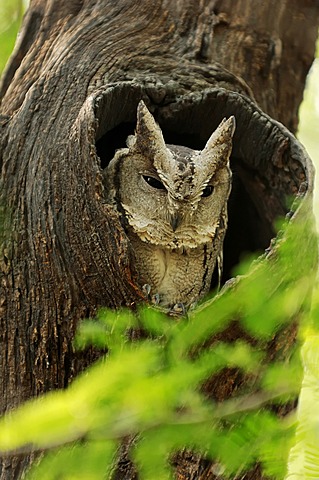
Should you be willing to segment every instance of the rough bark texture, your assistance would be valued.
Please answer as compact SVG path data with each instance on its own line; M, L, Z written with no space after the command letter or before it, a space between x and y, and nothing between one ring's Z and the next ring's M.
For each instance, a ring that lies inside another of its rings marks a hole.
M1 256L0 349L0 411L5 412L31 397L52 389L66 387L73 377L97 357L94 351L79 354L73 351L72 340L78 320L93 315L100 306L132 306L142 298L134 277L129 245L116 215L104 201L101 171L134 127L137 102L143 98L160 123L167 142L201 147L224 115L236 114L237 125L232 162L235 179L234 195L230 202L230 224L225 246L225 280L243 252L266 249L273 235L273 220L286 212L286 195L295 196L304 181L306 195L311 194L313 183L312 167L305 153L285 128L269 118L268 114L295 132L298 121L297 112L302 96L306 76L313 58L319 18L319 3L314 0L270 0L266 2L251 0L68 0L31 0L19 41L1 82L0 140L1 204L5 210L5 229ZM31 458L4 458L0 467L0 480L18 478ZM178 478L214 478L207 467L204 475L185 454L179 459ZM216 398L225 398L227 389L236 384L230 371L227 387L215 379L211 394ZM257 466L244 479L263 479L261 468ZM293 343L295 328L292 324L288 345ZM130 478L130 470L126 467L125 478Z

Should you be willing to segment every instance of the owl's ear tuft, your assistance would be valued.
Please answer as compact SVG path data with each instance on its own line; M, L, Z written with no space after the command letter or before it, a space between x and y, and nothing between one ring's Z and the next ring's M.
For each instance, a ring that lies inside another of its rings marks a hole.
M149 153L153 154L167 148L160 128L157 124L154 118L146 106L142 99L138 104L137 111L137 124L136 128L135 137L134 148L138 151L142 153Z
M216 147L223 145L232 145L232 138L234 134L236 125L235 118L236 117L232 116L227 119L225 117L220 123L207 142L204 150L209 149L211 150Z
M232 148L232 140L235 130L236 124L235 117L231 115L228 119L224 118L208 140L204 149L201 155L204 160L208 163L212 163L216 166L222 166L228 164Z

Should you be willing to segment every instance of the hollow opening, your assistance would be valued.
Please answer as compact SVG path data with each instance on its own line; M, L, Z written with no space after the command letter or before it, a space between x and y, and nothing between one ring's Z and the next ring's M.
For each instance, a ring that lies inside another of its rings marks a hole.
M122 148L126 147L126 141L128 136L134 133L135 124L130 122L123 122L107 132L96 142L96 150L101 162L101 168L104 170L114 156L116 150Z
M166 143L185 146L195 149L202 149L210 135L218 125L222 118L235 115L237 123L231 160L231 169L233 174L232 189L228 204L228 227L224 242L222 284L232 277L234 269L241 259L251 253L261 254L269 246L271 239L275 236L274 221L288 212L287 197L295 195L304 177L304 170L301 164L297 168L290 165L290 141L278 125L266 116L251 102L236 95L233 100L227 92L212 90L205 96L183 99L162 107L151 105L145 100L161 128ZM127 137L134 133L136 122L136 107L140 98L146 98L139 94L139 98L134 98L128 107L127 116L122 113L122 120L105 132L101 132L96 145L102 168L106 167L117 149L125 147ZM212 283L213 289L217 279L215 274Z

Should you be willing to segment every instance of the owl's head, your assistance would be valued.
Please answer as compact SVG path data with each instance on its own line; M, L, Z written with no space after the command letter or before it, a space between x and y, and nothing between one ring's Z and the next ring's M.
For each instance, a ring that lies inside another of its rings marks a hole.
M128 138L127 144L128 148L119 150L110 165L113 176L117 200L124 211L129 226L141 240L166 248L194 248L202 244L212 242L219 226L225 228L226 215L227 203L231 186L231 174L229 162L235 125L235 120L233 116L226 120L224 119L208 140L204 149L200 151L177 145L166 145L161 130L142 100L137 108L137 123L135 135Z

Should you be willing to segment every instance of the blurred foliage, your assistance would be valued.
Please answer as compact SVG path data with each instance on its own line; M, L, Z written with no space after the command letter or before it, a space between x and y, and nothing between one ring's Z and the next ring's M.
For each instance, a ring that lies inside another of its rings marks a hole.
M309 323L309 299L316 259L316 239L311 221L306 222L304 217L301 226L295 221L283 225L272 250L256 262L248 262L240 267L240 275L219 294L189 313L188 318L170 318L159 310L144 306L135 313L125 310L118 312L107 310L100 311L96 319L82 322L76 338L77 348L86 348L93 343L108 353L74 381L67 390L51 392L40 398L29 402L0 420L0 452L16 450L24 453L34 449L50 450L29 473L28 479L101 479L114 470L116 454L122 438L132 438L131 454L141 479L174 479L169 459L177 451L187 448L216 461L215 470L225 477L237 475L246 470L257 461L261 462L264 473L275 479L282 479L286 473L288 454L294 440L296 421L293 415L278 419L270 405L281 405L296 398L300 389L302 370L298 347L293 346L289 363L280 360L269 363L267 345L277 335L285 335L285 329L297 316L304 328L315 328L318 308L316 303ZM226 367L235 367L250 378L249 384L254 387L244 389L239 397L231 398L220 403L208 400L200 388L206 380ZM242 339L231 343L225 343L220 339L208 346L207 339L224 330L235 317L245 334ZM308 247L297 269L294 259L300 254L300 242L306 235ZM127 333L133 329L141 329L147 333L143 338L131 342ZM307 431L307 436L316 432L312 422ZM315 292L319 302L319 289Z
M319 376L319 332L317 327L319 320L319 292L317 287L313 298L312 313L313 326L305 331L305 340L302 350L302 357L304 369L304 374L298 408L298 424L295 447L291 450L289 459L287 480L314 480L319 478ZM305 146L316 167L318 177L319 165L319 153L318 144L319 120L319 38L317 42L316 58L307 79L307 83L299 113L300 119L298 133L298 138ZM314 201L314 209L318 228L319 214L319 192L317 179L315 184Z
M13 49L19 28L21 23L22 17L26 7L26 1L22 0L0 0L0 73L2 72L9 57Z
M319 478L319 377L319 333L318 328L309 329L307 337L302 349L302 357L304 368L304 375L301 392L299 399L297 431L295 444L291 451L288 466L288 471L287 480L314 480ZM314 296L311 316L314 322L318 324L319 318L319 289L317 286Z
M317 42L316 58L308 75L306 87L304 94L304 98L299 111L299 115L298 138L306 148L315 165L317 173L319 169L319 153L318 144L319 122L319 38ZM319 223L319 197L318 180L316 183L314 201L314 209L317 220Z

